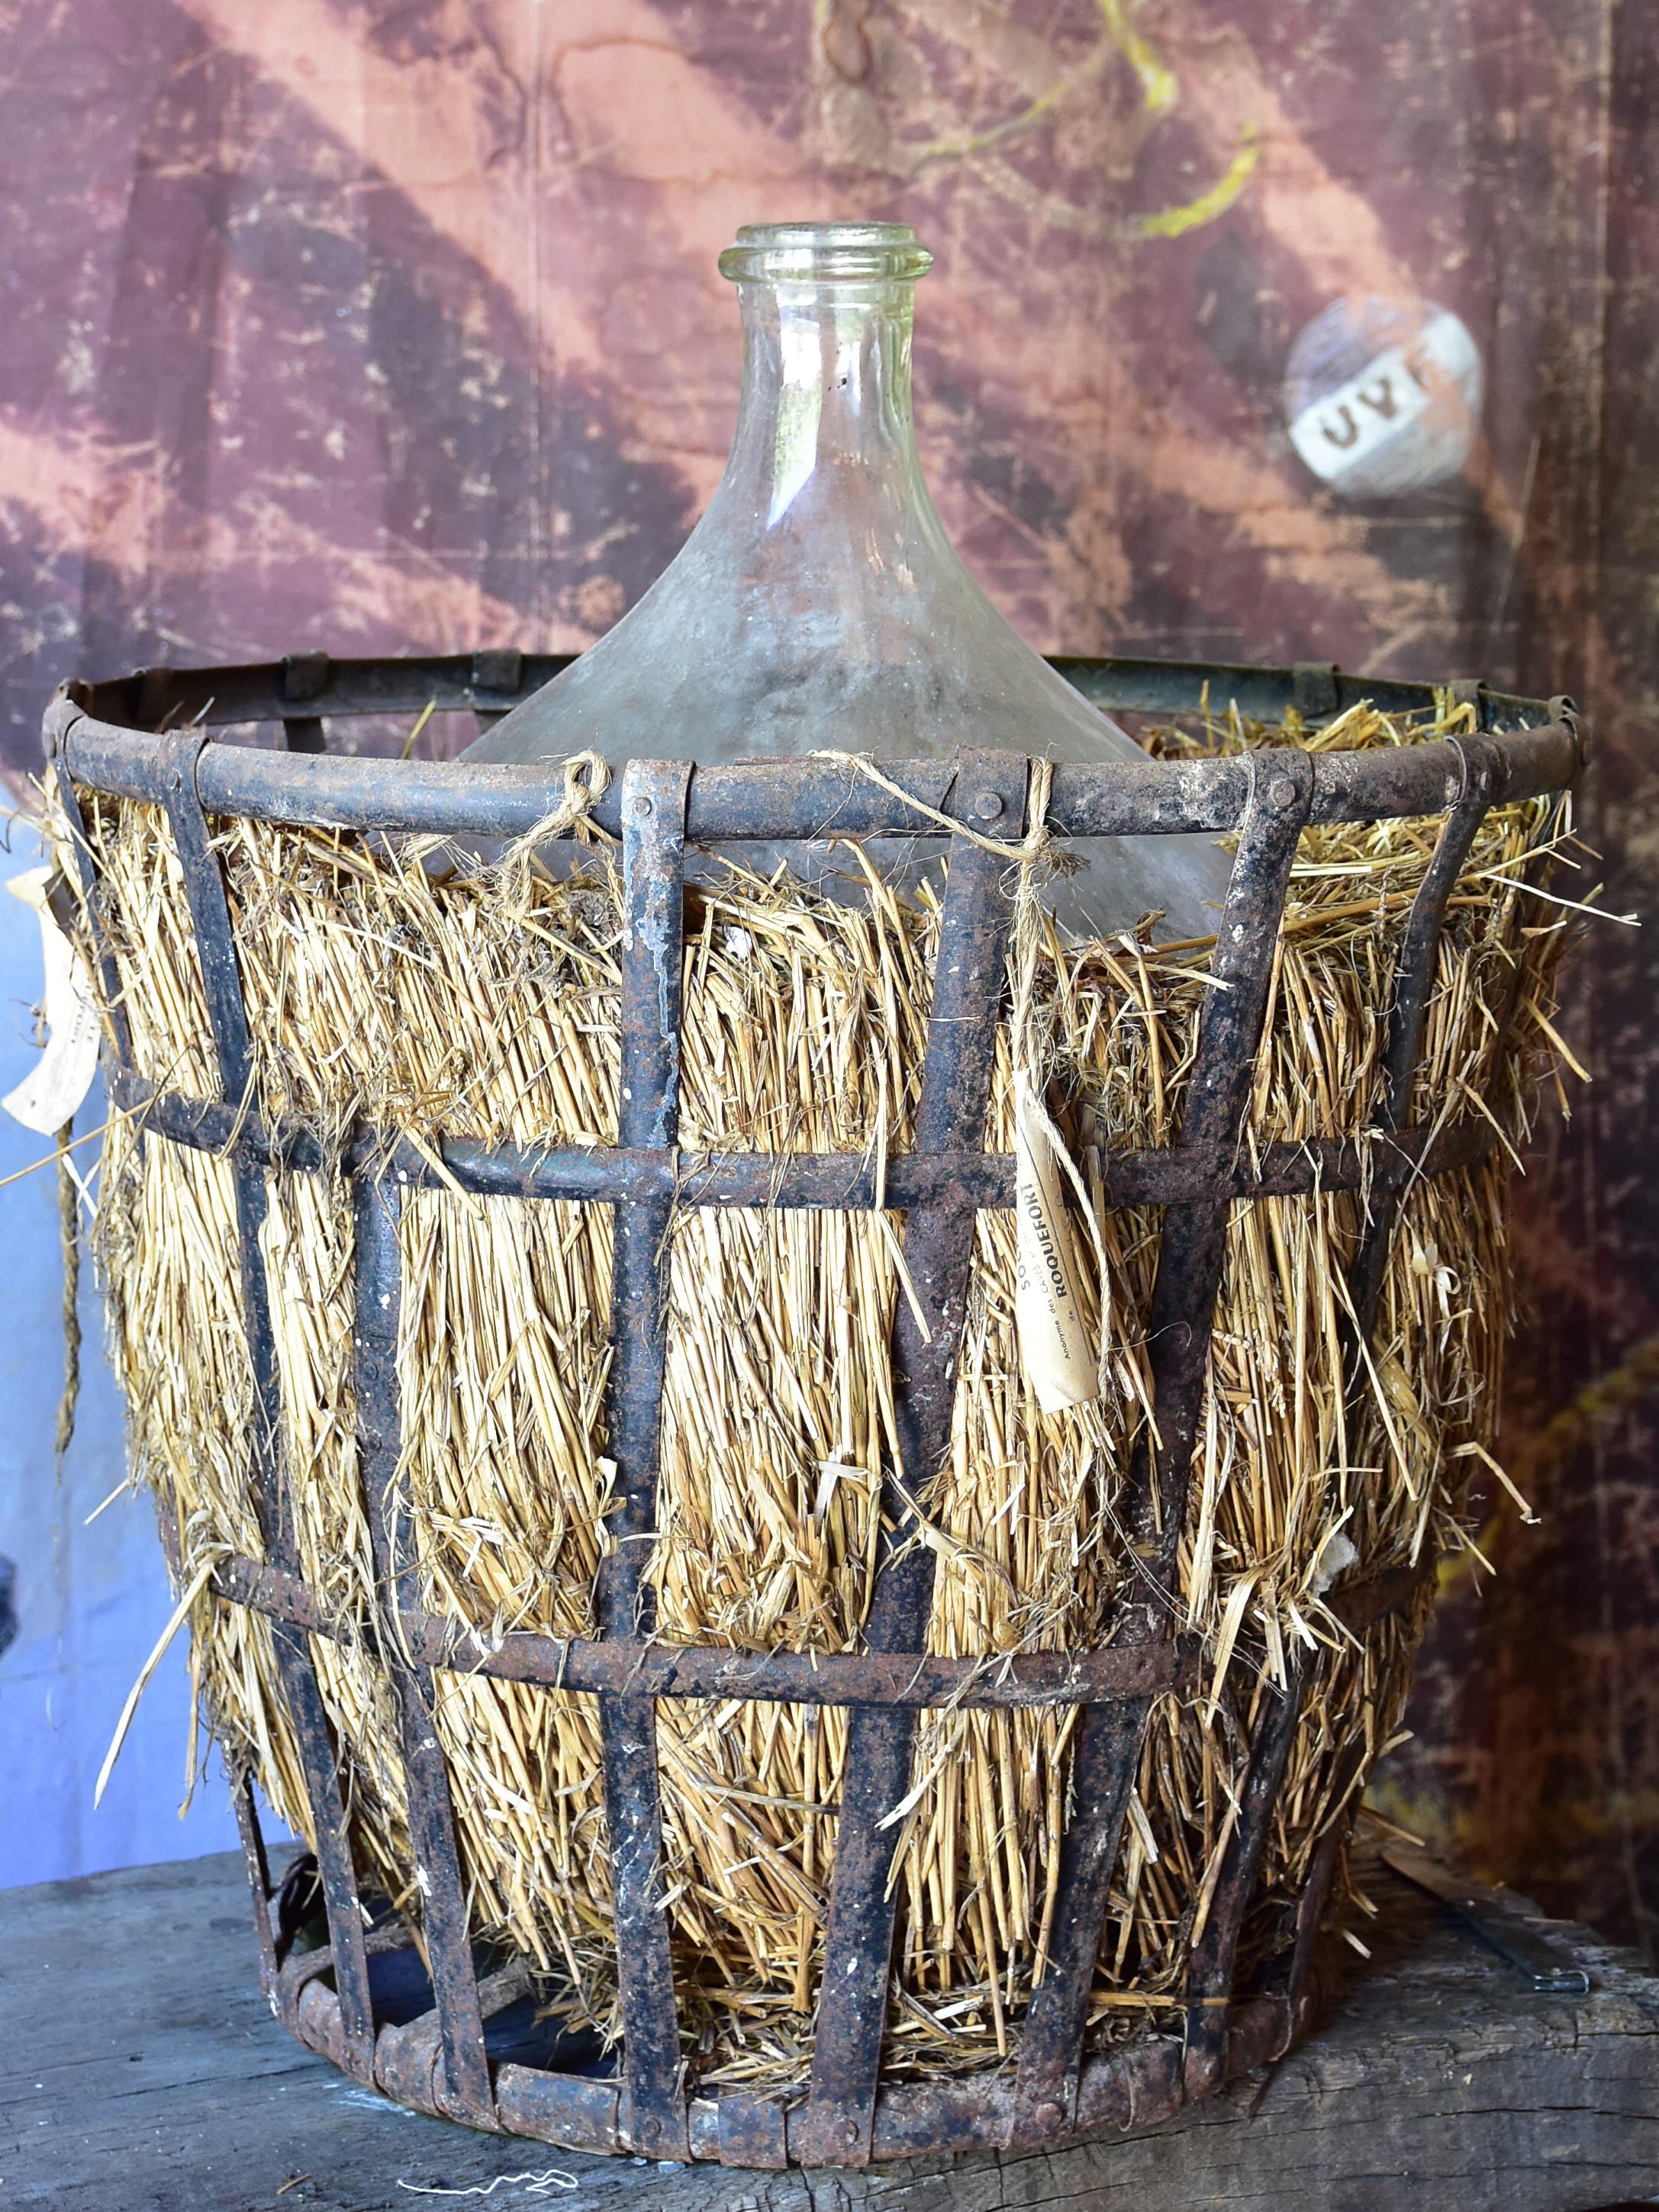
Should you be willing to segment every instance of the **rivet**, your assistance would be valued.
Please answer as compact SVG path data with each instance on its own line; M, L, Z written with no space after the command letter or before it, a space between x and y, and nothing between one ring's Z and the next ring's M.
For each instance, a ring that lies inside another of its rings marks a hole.
M1271 806L1277 811L1286 811L1295 802L1297 794L1295 784L1290 777L1279 776L1273 779L1268 787L1267 797Z
M1457 778L1449 775L1445 781L1443 790L1444 798L1447 804L1455 804L1460 795L1460 785Z
M855 2144L860 2141L860 2130L858 2122L849 2119L843 2124L842 2133L842 2140L848 2144Z
M974 811L978 818L988 821L995 819L1004 812L1004 801L1001 796L994 791L988 790L978 793L974 803Z
M650 797L645 794L639 794L635 799L633 804L633 811L636 817L645 817L650 816L653 811L653 802Z

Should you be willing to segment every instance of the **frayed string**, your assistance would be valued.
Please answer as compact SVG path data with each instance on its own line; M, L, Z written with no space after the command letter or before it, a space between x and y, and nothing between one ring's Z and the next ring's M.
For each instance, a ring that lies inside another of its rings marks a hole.
M557 805L512 844L502 857L503 868L532 854L537 847L550 839L579 833L586 839L612 842L591 818L591 809L608 788L611 779L610 766L598 752L591 750L571 756L562 763L563 793Z
M500 2175L487 2183L457 2188L416 2183L398 2178L398 2187L410 2192L445 2197L489 2197L500 2186L523 2184L532 2195L544 2195L553 2190L573 2190L577 2186L576 2177L559 2169L549 2169L541 2173L525 2172Z

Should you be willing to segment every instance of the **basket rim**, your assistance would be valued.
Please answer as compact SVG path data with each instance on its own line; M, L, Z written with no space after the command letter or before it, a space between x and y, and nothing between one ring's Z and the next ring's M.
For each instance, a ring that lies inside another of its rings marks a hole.
M53 696L44 721L45 745L76 784L117 799L166 801L166 736L186 726L204 732L196 766L197 792L209 814L306 827L512 838L542 826L566 794L557 763L509 766L361 758L306 750L275 750L215 741L209 732L252 722L318 726L323 717L436 709L499 716L569 661L506 653L337 661L319 653L265 665L153 671L97 686L71 682ZM910 799L973 828L976 798L953 757L878 763L907 799L896 799L844 763L803 758L693 767L684 821L688 842L912 835L916 824ZM1198 714L1207 698L1237 700L1242 712L1327 722L1363 700L1401 715L1432 711L1437 689L1431 684L1347 677L1320 664L1286 668L1055 658L1052 665L1097 706L1119 713ZM1257 771L1251 756L1208 759L1055 765L1047 824L1059 836L1163 836L1235 830L1246 810ZM1455 799L1469 773L1461 739L1314 755L1310 825L1438 813ZM1566 789L1582 766L1584 742L1571 701L1523 699L1471 683L1450 688L1474 707L1477 729L1512 725L1490 734L1500 761L1498 804ZM613 836L623 830L623 778L616 775L587 817ZM1011 726L1009 751L1018 753L1021 732Z

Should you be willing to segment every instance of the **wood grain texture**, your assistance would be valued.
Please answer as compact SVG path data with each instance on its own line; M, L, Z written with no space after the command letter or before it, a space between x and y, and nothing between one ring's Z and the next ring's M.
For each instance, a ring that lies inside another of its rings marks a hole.
M1417 1893L1380 1869L1367 1877L1382 1911L1364 1972L1332 1962L1334 1995L1312 2038L1288 2058L1145 2138L1095 2142L1060 2153L974 2157L858 2172L754 2173L558 2152L409 2115L360 2088L289 2039L259 1996L240 1862L228 1855L0 1894L0 2033L12 2057L0 2090L0 2168L6 2204L79 2212L248 2212L279 2203L313 2212L405 2212L423 2200L400 2184L464 2191L508 2174L569 2173L575 2187L537 2197L523 2184L495 2189L490 2204L559 2203L586 2212L1040 2212L1134 2205L1137 2212L1575 2212L1659 2195L1659 1982L1633 1957L1569 1924L1540 1923L1550 1941L1593 1977L1589 1997L1540 1998Z

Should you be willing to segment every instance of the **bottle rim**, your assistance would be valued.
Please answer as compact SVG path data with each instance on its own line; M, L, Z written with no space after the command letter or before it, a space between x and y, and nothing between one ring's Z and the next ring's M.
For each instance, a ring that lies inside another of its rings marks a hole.
M927 272L933 257L917 242L911 227L901 223L793 222L740 227L736 242L720 255L720 271L732 282L825 283L915 281Z

